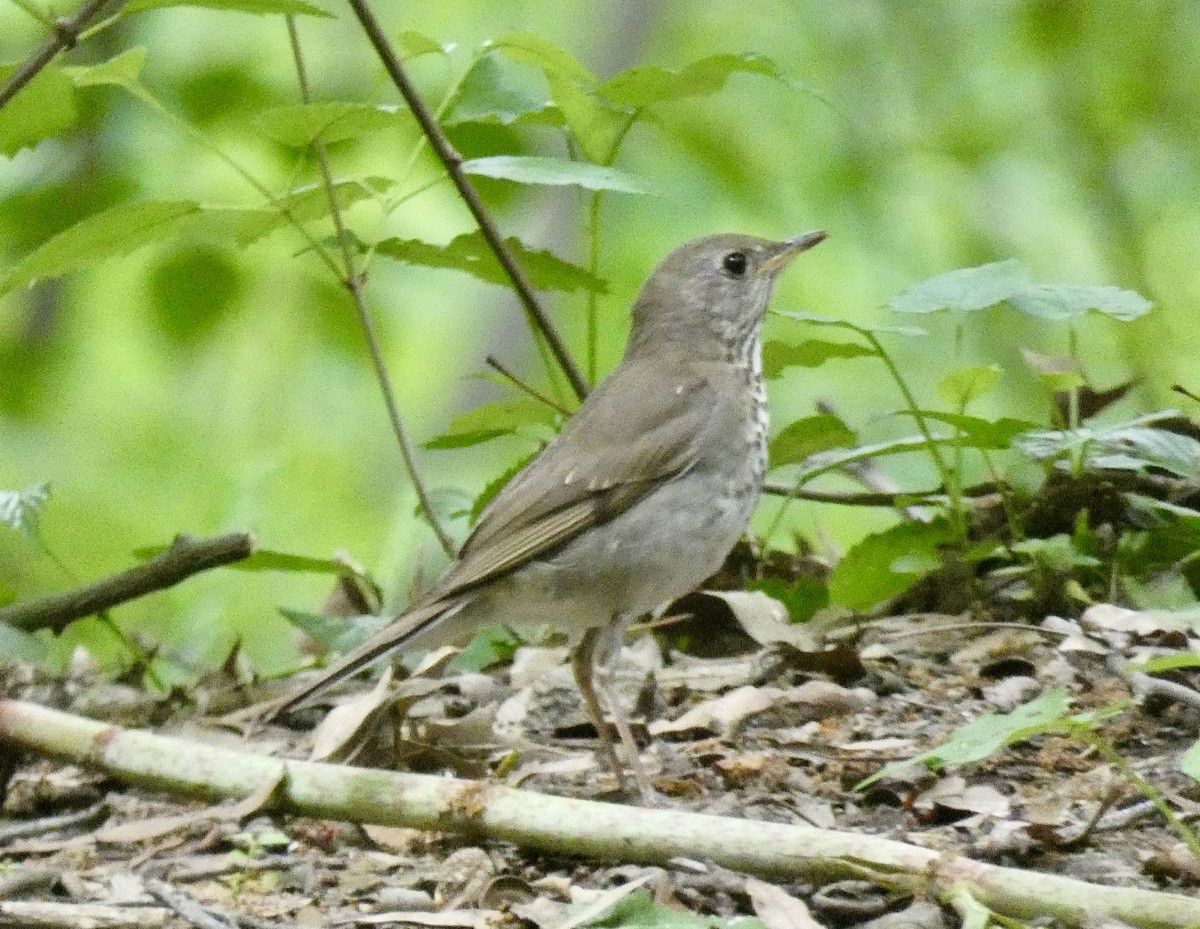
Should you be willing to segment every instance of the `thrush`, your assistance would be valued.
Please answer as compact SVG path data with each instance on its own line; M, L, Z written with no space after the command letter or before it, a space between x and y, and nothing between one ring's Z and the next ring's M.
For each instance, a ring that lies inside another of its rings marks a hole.
M625 712L614 692L610 663L630 622L693 590L716 571L745 529L759 497L766 469L767 407L761 364L761 325L777 276L792 258L822 241L826 234L818 230L779 242L732 233L691 240L668 255L646 280L632 309L632 329L622 362L586 399L557 436L510 481L484 509L457 557L434 588L375 636L329 666L287 699L276 712L287 711L396 650L460 644L488 623L545 623L565 633L572 646L572 670L605 756L621 784L625 778L597 695L603 696L644 800L654 798Z

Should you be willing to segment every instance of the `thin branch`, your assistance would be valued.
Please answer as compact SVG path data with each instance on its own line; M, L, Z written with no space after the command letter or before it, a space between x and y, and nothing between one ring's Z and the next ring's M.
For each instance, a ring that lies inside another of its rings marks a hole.
M157 877L143 876L142 883L147 892L172 910L190 925L200 929L233 929L233 924L212 914L194 899L169 883Z
M766 481L763 487L763 492L774 496L791 497L817 502L861 506L885 506L890 507L932 505L944 502L947 494L941 489L915 492L841 492L809 490L782 482ZM972 498L986 497L1001 491L1001 484L987 483L964 489L961 496Z
M319 138L314 138L311 144L319 166L344 264L344 275L340 275L342 282L351 295L369 350L376 376L383 394L390 422L399 445L404 464L417 495L421 509L445 553L452 558L456 551L455 543L438 519L416 461L416 456L402 419L371 315L367 307L363 287L363 276L357 268L352 240L343 220L325 146ZM289 15L286 19L302 100L306 105L313 102L294 18Z
M435 118L409 79L398 57L366 0L348 0L388 74L403 97L474 218L485 240L510 279L524 307L541 332L578 398L582 400L588 392L586 381L568 352L561 338L541 307L529 281L503 242L502 237L476 190L462 168L462 156L454 149Z
M87 0L73 16L59 18L53 21L54 34L39 49L0 86L0 108L2 108L47 65L62 51L73 47L77 41L81 32L95 19L110 0ZM118 6L125 1L118 0Z
M166 551L134 567L96 582L58 594L34 600L22 601L0 609L0 623L27 630L48 629L59 632L74 620L98 613L117 605L172 586L193 575L209 569L246 559L253 553L254 541L249 533L234 533L198 541L186 535L179 535Z
M492 355L488 355L485 360L486 363L519 389L565 416L570 416L571 412L552 398L521 379Z

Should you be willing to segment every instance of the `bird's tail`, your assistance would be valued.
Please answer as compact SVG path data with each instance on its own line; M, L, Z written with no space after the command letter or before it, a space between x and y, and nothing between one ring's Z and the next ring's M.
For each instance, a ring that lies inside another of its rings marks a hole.
M272 718L297 707L394 651L398 650L420 638L424 639L438 627L451 624L445 622L454 618L470 600L470 596L460 596L423 605L399 617L374 636L326 668L316 677L271 709L266 718Z

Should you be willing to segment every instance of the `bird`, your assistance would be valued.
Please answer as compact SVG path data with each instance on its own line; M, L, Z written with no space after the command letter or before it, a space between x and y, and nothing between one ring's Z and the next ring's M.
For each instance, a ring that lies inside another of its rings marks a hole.
M566 634L572 650L572 671L606 760L623 788L626 779L598 697L603 696L643 801L652 805L656 799L625 712L613 689L612 661L631 621L664 608L714 574L748 526L765 477L768 422L761 356L761 327L774 284L791 259L827 238L822 230L777 241L729 232L695 239L671 251L646 279L633 305L631 331L622 361L587 397L554 438L511 479L484 508L454 560L436 585L384 628L284 698L272 716L294 709L342 680L398 651L464 643L483 625L547 623Z

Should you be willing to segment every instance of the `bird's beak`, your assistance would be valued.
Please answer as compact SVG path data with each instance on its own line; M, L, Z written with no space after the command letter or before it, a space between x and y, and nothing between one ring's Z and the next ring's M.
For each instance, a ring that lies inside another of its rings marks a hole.
M778 244L777 249L758 269L758 275L776 273L794 257L820 243L828 236L823 229L802 234L788 239Z

